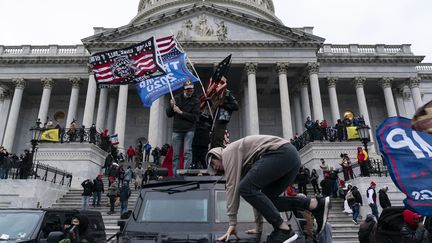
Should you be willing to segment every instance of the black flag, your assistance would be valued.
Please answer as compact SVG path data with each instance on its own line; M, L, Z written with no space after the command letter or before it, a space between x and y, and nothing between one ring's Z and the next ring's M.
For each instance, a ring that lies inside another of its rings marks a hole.
M219 63L213 75L211 80L214 82L219 82L217 81L221 80L222 76L226 77L226 75L228 72L230 67L231 61L231 55L232 57L231 53L230 55L226 57L223 61Z

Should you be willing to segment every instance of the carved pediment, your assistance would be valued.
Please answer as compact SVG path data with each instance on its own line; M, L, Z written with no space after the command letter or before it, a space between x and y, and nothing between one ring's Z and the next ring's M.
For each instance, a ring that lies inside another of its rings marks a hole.
M82 40L86 48L106 45L110 43L122 43L139 42L151 36L161 37L174 34L179 41L188 42L205 43L216 43L233 42L237 43L244 42L264 42L297 43L305 43L315 45L319 45L323 43L324 39L305 32L268 21L229 9L220 7L213 5L208 5L204 2L203 4L190 6L174 11L165 13L159 16L152 17L142 22L128 25L114 29L104 29L99 33Z

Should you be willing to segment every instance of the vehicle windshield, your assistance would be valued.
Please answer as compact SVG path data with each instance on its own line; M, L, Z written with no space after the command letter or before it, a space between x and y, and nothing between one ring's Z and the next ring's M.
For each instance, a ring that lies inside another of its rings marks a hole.
M179 193L171 193L156 191L146 192L143 203L144 209L141 217L141 221L146 222L208 222L208 214L209 190L195 190L193 191L187 191Z
M31 236L32 232L34 231L37 226L38 221L42 218L42 212L0 212L0 241L5 240L28 240Z
M226 192L221 190L216 190L215 193L216 201L215 199L216 205L215 207L216 213L215 217L216 223L222 223L229 222L229 221L226 210ZM254 222L255 220L252 206L246 202L243 198L240 198L240 204L237 216L237 221L240 222Z

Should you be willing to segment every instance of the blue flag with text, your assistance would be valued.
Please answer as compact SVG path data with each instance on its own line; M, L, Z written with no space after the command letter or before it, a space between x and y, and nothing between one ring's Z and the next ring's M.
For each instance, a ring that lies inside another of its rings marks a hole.
M185 58L185 53L181 52L175 47L169 52L161 56L166 75L150 79L140 78L137 79L138 83L136 84L136 88L144 107L151 107L152 103L160 97L170 92L169 91L168 82L170 84L172 91L176 90L182 87L184 81L189 80L193 82L199 81L188 69L186 65Z
M384 156L391 178L395 184L406 196L404 203L406 207L422 215L428 216L432 216L432 135L424 132L413 130L411 120L403 117L389 117L381 124L376 131L376 137L381 152Z

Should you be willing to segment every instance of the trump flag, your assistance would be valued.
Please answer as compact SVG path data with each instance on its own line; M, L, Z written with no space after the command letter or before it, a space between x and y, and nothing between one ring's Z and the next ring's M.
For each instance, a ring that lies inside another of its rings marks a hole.
M169 91L168 82L173 92L174 91L182 87L184 81L189 80L193 82L199 81L188 69L185 62L185 53L181 52L177 48L173 48L168 52L164 55L162 55L162 61L163 61L165 70L167 74L163 76L158 77L149 79L143 77L136 80L140 83L136 83L136 88L144 107L151 107L152 103L160 97L170 92Z
M432 135L424 132L412 130L411 120L403 117L389 117L381 124L376 131L376 136L380 150L384 157L391 177L396 186L407 196L404 202L406 207L422 215L428 216L432 216Z

